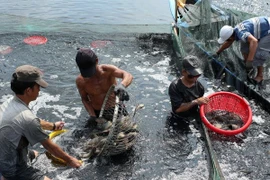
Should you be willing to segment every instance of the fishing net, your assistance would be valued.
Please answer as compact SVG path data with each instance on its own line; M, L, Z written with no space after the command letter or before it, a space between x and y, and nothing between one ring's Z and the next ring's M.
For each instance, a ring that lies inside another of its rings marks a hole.
M99 117L97 120L97 127L103 129L101 132L109 132L106 134L97 132L95 137L88 142L86 149L89 153L86 157L90 157L94 155L101 156L108 156L120 154L130 149L135 143L139 135L137 127L138 126L137 122L139 118L138 112L136 112L144 106L141 104L137 105L134 99L130 95L130 100L124 102L120 101L118 96L115 95L114 90L115 86L113 84L108 91L103 103ZM100 133L102 135L96 135Z
M228 78L221 68L220 64L222 65L231 71L239 78L245 80L246 78L245 69L242 55L240 51L240 45L237 43L233 43L231 47L222 52L218 58L214 58L213 56L220 46L217 41L219 37L219 30L225 25L229 25L233 26L246 19L253 17L254 15L230 9L226 9L220 8L211 3L211 0L198 0L194 3L188 4L187 1L183 8L183 2L179 4L175 13L173 13L175 21L172 36L174 44L173 44L177 55L182 58L189 54L195 55L200 58L202 66L204 70L204 76L210 79L220 78L228 79ZM209 179L221 180L225 179L221 170L209 137L206 127L202 123L202 125L206 139L206 144L209 154L210 168ZM219 103L221 105L229 102L226 95L223 95L212 100ZM228 106L236 109L239 108L236 103ZM178 67L182 68L182 61L176 61ZM213 59L217 62L218 63L213 63ZM176 2L182 0L176 0ZM219 63L219 66L215 65Z
M173 37L181 40L178 43L178 49L180 57L184 57L188 54L192 54L197 56L201 58L205 67L202 67L207 70L204 74L209 77L214 77L216 73L214 71L208 62L210 56L216 52L220 45L216 42L219 37L219 30L225 25L230 25L234 27L235 25L244 20L249 18L254 17L254 15L243 12L230 9L224 9L216 6L212 4L210 0L201 0L203 1L198 1L194 4L185 4L184 8L180 6L177 7L178 11L177 12L178 20L176 24L179 29L178 33L178 37ZM220 63L225 65L228 69L235 73L236 76L242 79L246 79L246 74L242 73L245 69L244 68L243 58L240 50L240 46L239 42L237 42L232 44L232 46L221 53L218 59ZM181 64L178 65L181 67Z

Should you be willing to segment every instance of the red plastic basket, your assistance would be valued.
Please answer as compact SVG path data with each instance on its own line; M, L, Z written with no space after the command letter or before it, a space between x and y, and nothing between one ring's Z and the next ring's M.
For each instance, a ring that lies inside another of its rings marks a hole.
M250 125L252 121L252 111L246 99L236 94L229 92L224 92L220 91L222 92L217 92L210 95L207 97L210 99L209 103L200 107L200 115L203 122L209 129L217 133L225 135L235 135L240 133L246 130ZM238 129L234 130L226 130L220 129L211 124L207 119L205 115L206 113L211 112L216 110L224 110L230 112L232 112L240 116L243 121L243 126Z
M47 38L43 36L37 35L32 35L34 36L30 36L24 39L24 41L25 43L33 46L45 44L47 42Z

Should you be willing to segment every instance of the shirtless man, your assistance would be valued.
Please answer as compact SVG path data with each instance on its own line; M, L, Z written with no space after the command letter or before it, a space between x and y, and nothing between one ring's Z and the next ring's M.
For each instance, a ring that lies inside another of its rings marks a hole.
M105 97L107 92L112 85L116 85L115 89L115 93L120 95L120 100L124 100L129 101L129 96L127 92L126 93L126 88L131 84L133 77L130 73L120 69L113 65L101 64L100 66L98 63L98 59L95 53L91 49L85 48L80 48L77 53L76 58L76 62L79 68L81 74L76 78L76 84L83 104L88 113L89 113L90 117L94 119L99 116L100 111ZM117 81L116 78L122 78L122 82L117 85Z

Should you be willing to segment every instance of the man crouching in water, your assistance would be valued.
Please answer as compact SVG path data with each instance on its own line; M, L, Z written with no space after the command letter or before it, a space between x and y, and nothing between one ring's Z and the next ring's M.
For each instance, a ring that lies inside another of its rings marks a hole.
M115 90L115 94L119 94L120 100L123 101L129 101L129 96L126 91L126 87L130 85L134 77L129 73L125 71L120 69L113 65L104 64L98 65L98 58L92 50L88 48L80 48L77 53L76 58L76 62L81 74L76 78L76 84L83 104L88 113L89 113L90 117L88 121L90 123L96 120L99 116L102 105L105 97L109 89L112 85L116 85ZM117 85L117 78L121 78L122 82Z
M75 158L64 152L58 145L51 141L48 135L43 130L61 130L64 124L60 122L51 123L41 119L32 113L28 106L30 102L36 100L39 94L40 87L44 88L48 86L47 82L43 80L41 76L42 74L40 70L36 67L28 65L24 65L17 68L15 72L12 76L11 87L15 94L11 99L9 99L0 105L0 171L2 175L1 180L50 180L44 173L28 164L28 155L29 151L28 146L29 144L34 145L40 142L44 148L54 155L64 160L70 166L76 168L80 167L81 163Z

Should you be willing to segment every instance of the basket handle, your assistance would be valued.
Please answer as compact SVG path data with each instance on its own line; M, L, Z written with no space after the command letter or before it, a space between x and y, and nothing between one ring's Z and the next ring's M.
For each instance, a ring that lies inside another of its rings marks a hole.
M114 83L107 92L102 105L99 117L100 119L103 115L105 106L112 91L113 91L115 87Z

